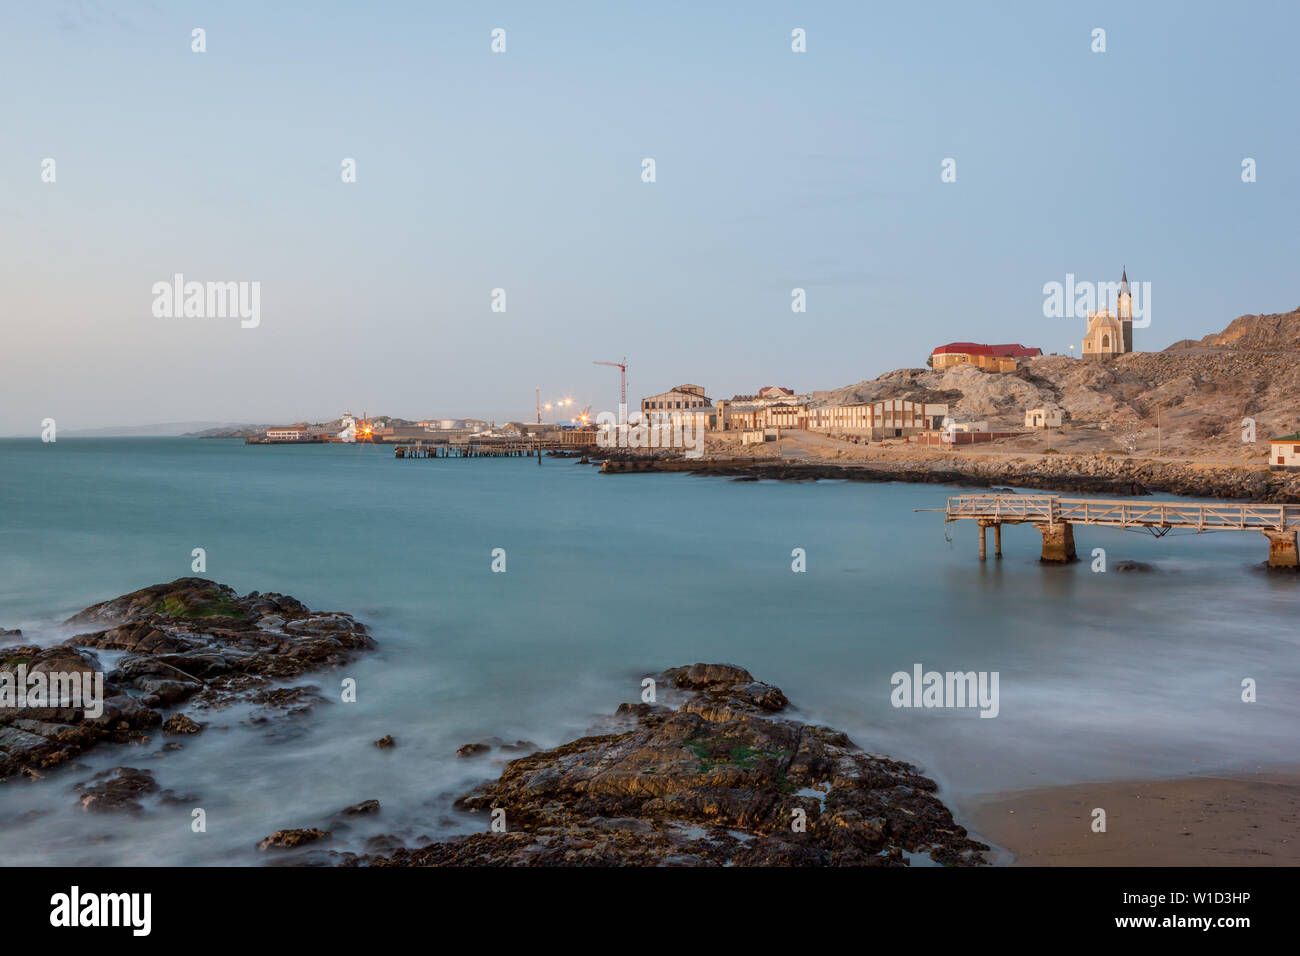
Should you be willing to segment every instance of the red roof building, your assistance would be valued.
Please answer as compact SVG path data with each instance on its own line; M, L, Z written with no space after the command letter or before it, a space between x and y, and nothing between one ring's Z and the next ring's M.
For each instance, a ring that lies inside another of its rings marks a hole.
M965 364L971 364L988 371L1002 372L1015 370L1019 360L1043 355L1040 348L1023 346L1019 344L998 344L992 345L967 342L955 342L935 348L931 354L930 365L936 369Z
M990 345L965 342L954 342L934 349L932 354L960 354L998 356L1008 356L1018 358L1027 358L1041 356L1042 352L1040 348L1031 348L1016 344L1008 344Z

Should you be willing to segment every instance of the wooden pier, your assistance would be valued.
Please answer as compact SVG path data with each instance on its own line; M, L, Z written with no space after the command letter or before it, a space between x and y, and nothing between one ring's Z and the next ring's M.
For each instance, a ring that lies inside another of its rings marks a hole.
M534 457L540 455L542 451L582 451L590 447L586 442L566 442L554 439L471 439L465 440L427 442L419 440L397 444L395 448L395 459Z
M1300 505L1216 502L1135 502L1128 500L1075 499L1046 495L980 494L949 497L945 511L945 521L968 519L977 521L980 529L980 560L986 559L986 529L995 528L995 557L1001 558L1001 525L1007 524L1033 523L1043 536L1042 561L1065 562L1077 560L1072 530L1074 524L1146 529L1158 538L1177 528L1200 533L1231 530L1257 530L1270 539L1269 567L1300 568L1297 552L1297 533L1300 528Z

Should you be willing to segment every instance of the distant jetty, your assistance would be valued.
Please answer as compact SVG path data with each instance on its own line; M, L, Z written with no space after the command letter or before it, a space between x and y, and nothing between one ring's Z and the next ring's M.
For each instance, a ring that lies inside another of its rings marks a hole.
M876 459L845 463L765 458L709 458L657 457L647 456L608 458L602 466L602 474L681 472L732 478L795 481L829 480L963 485L969 487L1007 486L1047 491L1129 497L1161 492L1189 497L1300 504L1300 474L1226 466L1219 467L1092 455L995 458Z

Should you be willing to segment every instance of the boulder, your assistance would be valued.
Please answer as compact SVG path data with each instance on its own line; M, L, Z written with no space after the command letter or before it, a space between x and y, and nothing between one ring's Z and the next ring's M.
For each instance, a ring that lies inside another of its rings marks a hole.
M161 791L151 771L125 767L118 767L97 774L87 783L80 784L75 788L82 793L78 803L83 811L96 813L117 812L139 813L143 808L140 798Z
M286 829L278 830L262 840L257 845L259 852L274 848L290 849L328 838L332 835L329 831L313 828L301 828L299 829Z
M163 723L162 728L163 734L176 735L186 735L199 733L203 725L182 713L170 715Z
M935 862L954 865L982 865L988 846L970 838L935 794L937 785L906 763L863 752L841 732L800 721L788 713L786 695L733 664L696 664L653 675L683 698L678 705L623 704L610 725L568 744L512 760L498 778L457 799L456 807L471 814L504 811L505 829L366 858L367 863L380 866L465 865L842 865L907 866L908 854L927 853Z

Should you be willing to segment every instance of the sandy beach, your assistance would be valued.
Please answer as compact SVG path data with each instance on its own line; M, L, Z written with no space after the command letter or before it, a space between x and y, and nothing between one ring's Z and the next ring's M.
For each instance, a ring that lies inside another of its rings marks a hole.
M1012 866L1248 866L1300 865L1300 771L1224 777L1203 777L1141 782L1112 782L1037 789L1004 794L972 804L963 821L973 833L1013 854ZM1106 833L1092 832L1093 808L1106 810Z

